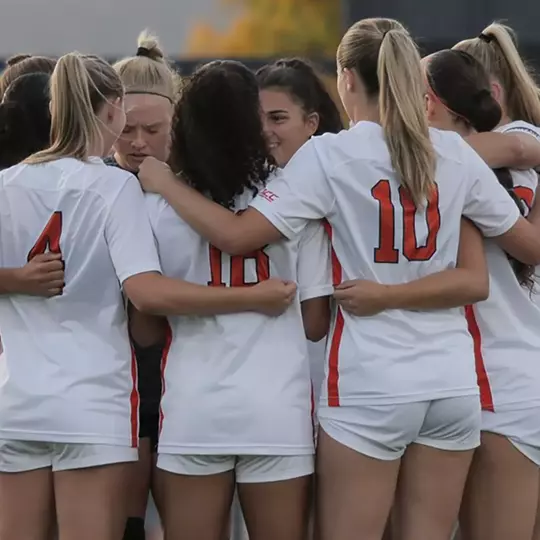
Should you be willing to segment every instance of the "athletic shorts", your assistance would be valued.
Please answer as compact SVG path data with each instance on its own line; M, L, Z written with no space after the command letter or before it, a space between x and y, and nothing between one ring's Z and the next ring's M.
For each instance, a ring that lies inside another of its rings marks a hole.
M515 410L497 410L496 412L482 411L482 431L491 432L506 437L518 450L535 464L540 467L540 407L532 407L527 409Z
M152 451L156 452L158 443L161 391L161 364L163 348L161 345L157 345L148 347L140 347L134 343L133 346L136 356L138 375L138 390L140 399L139 414L139 438L150 438Z
M0 440L0 473L14 473L25 472L45 468L50 468L54 471L65 471L137 461L138 457L138 449L129 447L93 444L70 444L27 441Z
M288 456L267 456L249 455L233 456L211 455L194 455L158 454L157 468L176 474L198 476L214 475L234 470L237 483L264 483L289 480L311 475L314 471L314 455Z
M320 426L330 437L342 444L364 455L381 460L393 460L402 457L408 446L413 443L420 444L443 450L462 451L475 449L480 443L481 409L478 395L447 398L438 400L390 405L360 405L335 407L321 406L318 411Z

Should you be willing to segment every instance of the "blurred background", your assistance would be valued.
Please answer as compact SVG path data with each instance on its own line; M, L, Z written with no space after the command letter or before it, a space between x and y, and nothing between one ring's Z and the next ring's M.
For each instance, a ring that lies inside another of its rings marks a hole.
M273 58L288 55L301 55L317 60L328 70L333 70L333 57L343 29L359 18L374 16L390 16L404 23L427 51L438 49L454 44L458 40L476 35L493 19L504 19L517 30L524 55L540 64L540 34L534 21L540 20L540 3L526 0L458 0L447 2L432 0L388 0L152 0L0 0L3 12L0 22L0 59L16 53L37 53L54 56L73 50L98 54L113 60L134 53L136 36L144 28L149 28L159 36L167 53L180 64L182 72L187 73L203 59L221 57L245 59L255 66Z

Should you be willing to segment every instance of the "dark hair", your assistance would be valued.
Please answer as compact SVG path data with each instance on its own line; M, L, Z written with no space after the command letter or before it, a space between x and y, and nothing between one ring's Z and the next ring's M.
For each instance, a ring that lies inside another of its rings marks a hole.
M476 59L466 52L457 50L442 50L428 57L425 71L429 90L444 104L447 109L460 119L479 132L491 131L499 124L502 114L501 107L491 93L491 85L489 77L482 65Z
M327 132L337 133L343 129L343 125L339 110L313 65L301 58L280 59L272 64L264 66L257 71L257 80L261 89L277 88L282 89L289 94L292 99L300 105L306 114L317 113L319 117L319 125L314 135L320 135Z
M30 54L21 53L19 54L14 55L7 59L6 64L9 67L14 65L28 58L30 58L33 56Z
M35 73L45 73L50 75L53 71L57 61L48 57L24 55L17 55L11 58L7 68L5 69L0 77L0 99L1 99L9 85L18 77L26 74Z
M467 52L461 50L454 49L439 51L428 58L425 72L429 88L448 110L478 132L487 132L493 130L500 122L502 115L501 107L492 95L489 76L482 64ZM508 257L520 284L532 290L535 267L521 262L508 255ZM523 216L526 208L514 191L514 184L510 170L506 168L499 168L494 171L500 183L507 191L518 207Z
M230 208L234 205L235 197L243 193L247 187L255 191L264 184L275 167L265 140L260 112L259 90L255 76L247 67L237 61L213 61L197 69L192 75L184 80L174 114L170 163L173 171L182 175L188 183L200 192L209 195L215 202Z
M50 76L43 73L34 73L21 76L14 81L6 90L3 101L0 105L0 169L6 168L16 164L25 159L32 154L48 146L50 142L49 84Z

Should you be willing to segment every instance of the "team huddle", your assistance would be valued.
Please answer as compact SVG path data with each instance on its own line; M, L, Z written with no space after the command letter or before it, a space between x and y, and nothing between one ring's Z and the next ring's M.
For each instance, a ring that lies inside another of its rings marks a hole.
M111 65L97 56L69 53L57 60L22 55L11 60L0 81L0 337L0 540L142 540L147 499L152 492L167 540L226 540L232 499L237 493L250 540L449 540L458 526L461 540L540 540L540 307L534 269L540 262L540 207L535 198L540 167L540 92L518 53L512 30L496 23L450 49L421 58L413 39L399 22L383 18L360 20L345 33L337 51L337 90L351 124L344 130L339 110L310 63L300 59L282 59L253 73L238 61L213 60L182 80L167 63L154 37L142 33L136 55Z

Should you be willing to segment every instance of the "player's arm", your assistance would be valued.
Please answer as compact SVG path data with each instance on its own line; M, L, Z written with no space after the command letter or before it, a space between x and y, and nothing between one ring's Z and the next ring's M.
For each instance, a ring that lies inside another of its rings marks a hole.
M483 236L469 221L462 219L459 248L456 268L441 271L404 284L387 285L365 280L355 280L342 283L336 287L334 298L346 311L358 316L372 316L382 311L391 309L420 310L446 309L475 303L486 299L489 294L489 276L483 246Z
M56 296L61 294L64 286L64 267L61 254L53 253L45 253L37 255L24 266L20 268L0 268L0 294L5 295L12 295L17 294L48 297Z
M300 233L310 220L319 220L328 214L334 203L333 196L328 187L325 173L320 163L314 146L310 141L298 151L278 177L269 182L267 189L263 189L251 204L249 209L239 215L235 214L213 202L186 185L173 174L166 165L152 158L147 158L140 167L139 179L145 191L155 192L160 194L190 226L220 250L233 255L243 255L286 237L290 239Z
M465 139L491 168L500 168L505 167L517 169L525 169L534 168L540 166L540 141L529 134L521 132L511 132L505 133L488 132L484 133L475 133Z
M293 302L296 292L295 284L277 280L268 280L252 287L209 287L195 284L161 275L160 264L144 200L144 196L135 178L129 177L110 208L105 229L105 234L110 255L118 278L127 297L138 310L157 315L209 315L249 311L256 311L271 315L279 315Z
M468 169L467 183L463 211L463 215L474 223L485 237L493 238L504 251L517 260L525 264L536 265L540 264L540 208L536 203L527 220L521 216L519 209L506 190L498 181L493 172L469 145L463 143L464 157L467 161Z
M304 328L307 339L317 343L327 335L330 324L330 297L333 292L332 279L331 248L329 239L321 223L311 222L304 230L299 240L297 271L298 287Z
M128 309L130 335L134 343L140 348L152 347L156 345L163 345L166 339L169 326L166 318L161 316L157 316L144 313L138 310L130 303Z
M220 250L232 255L241 255L275 242L282 238L280 231L276 228L261 214L253 209L249 209L238 215L227 209L215 203L187 185L180 179L163 163L153 158L147 158L140 167L139 180L145 191L158 193L166 200L179 216L203 237Z

